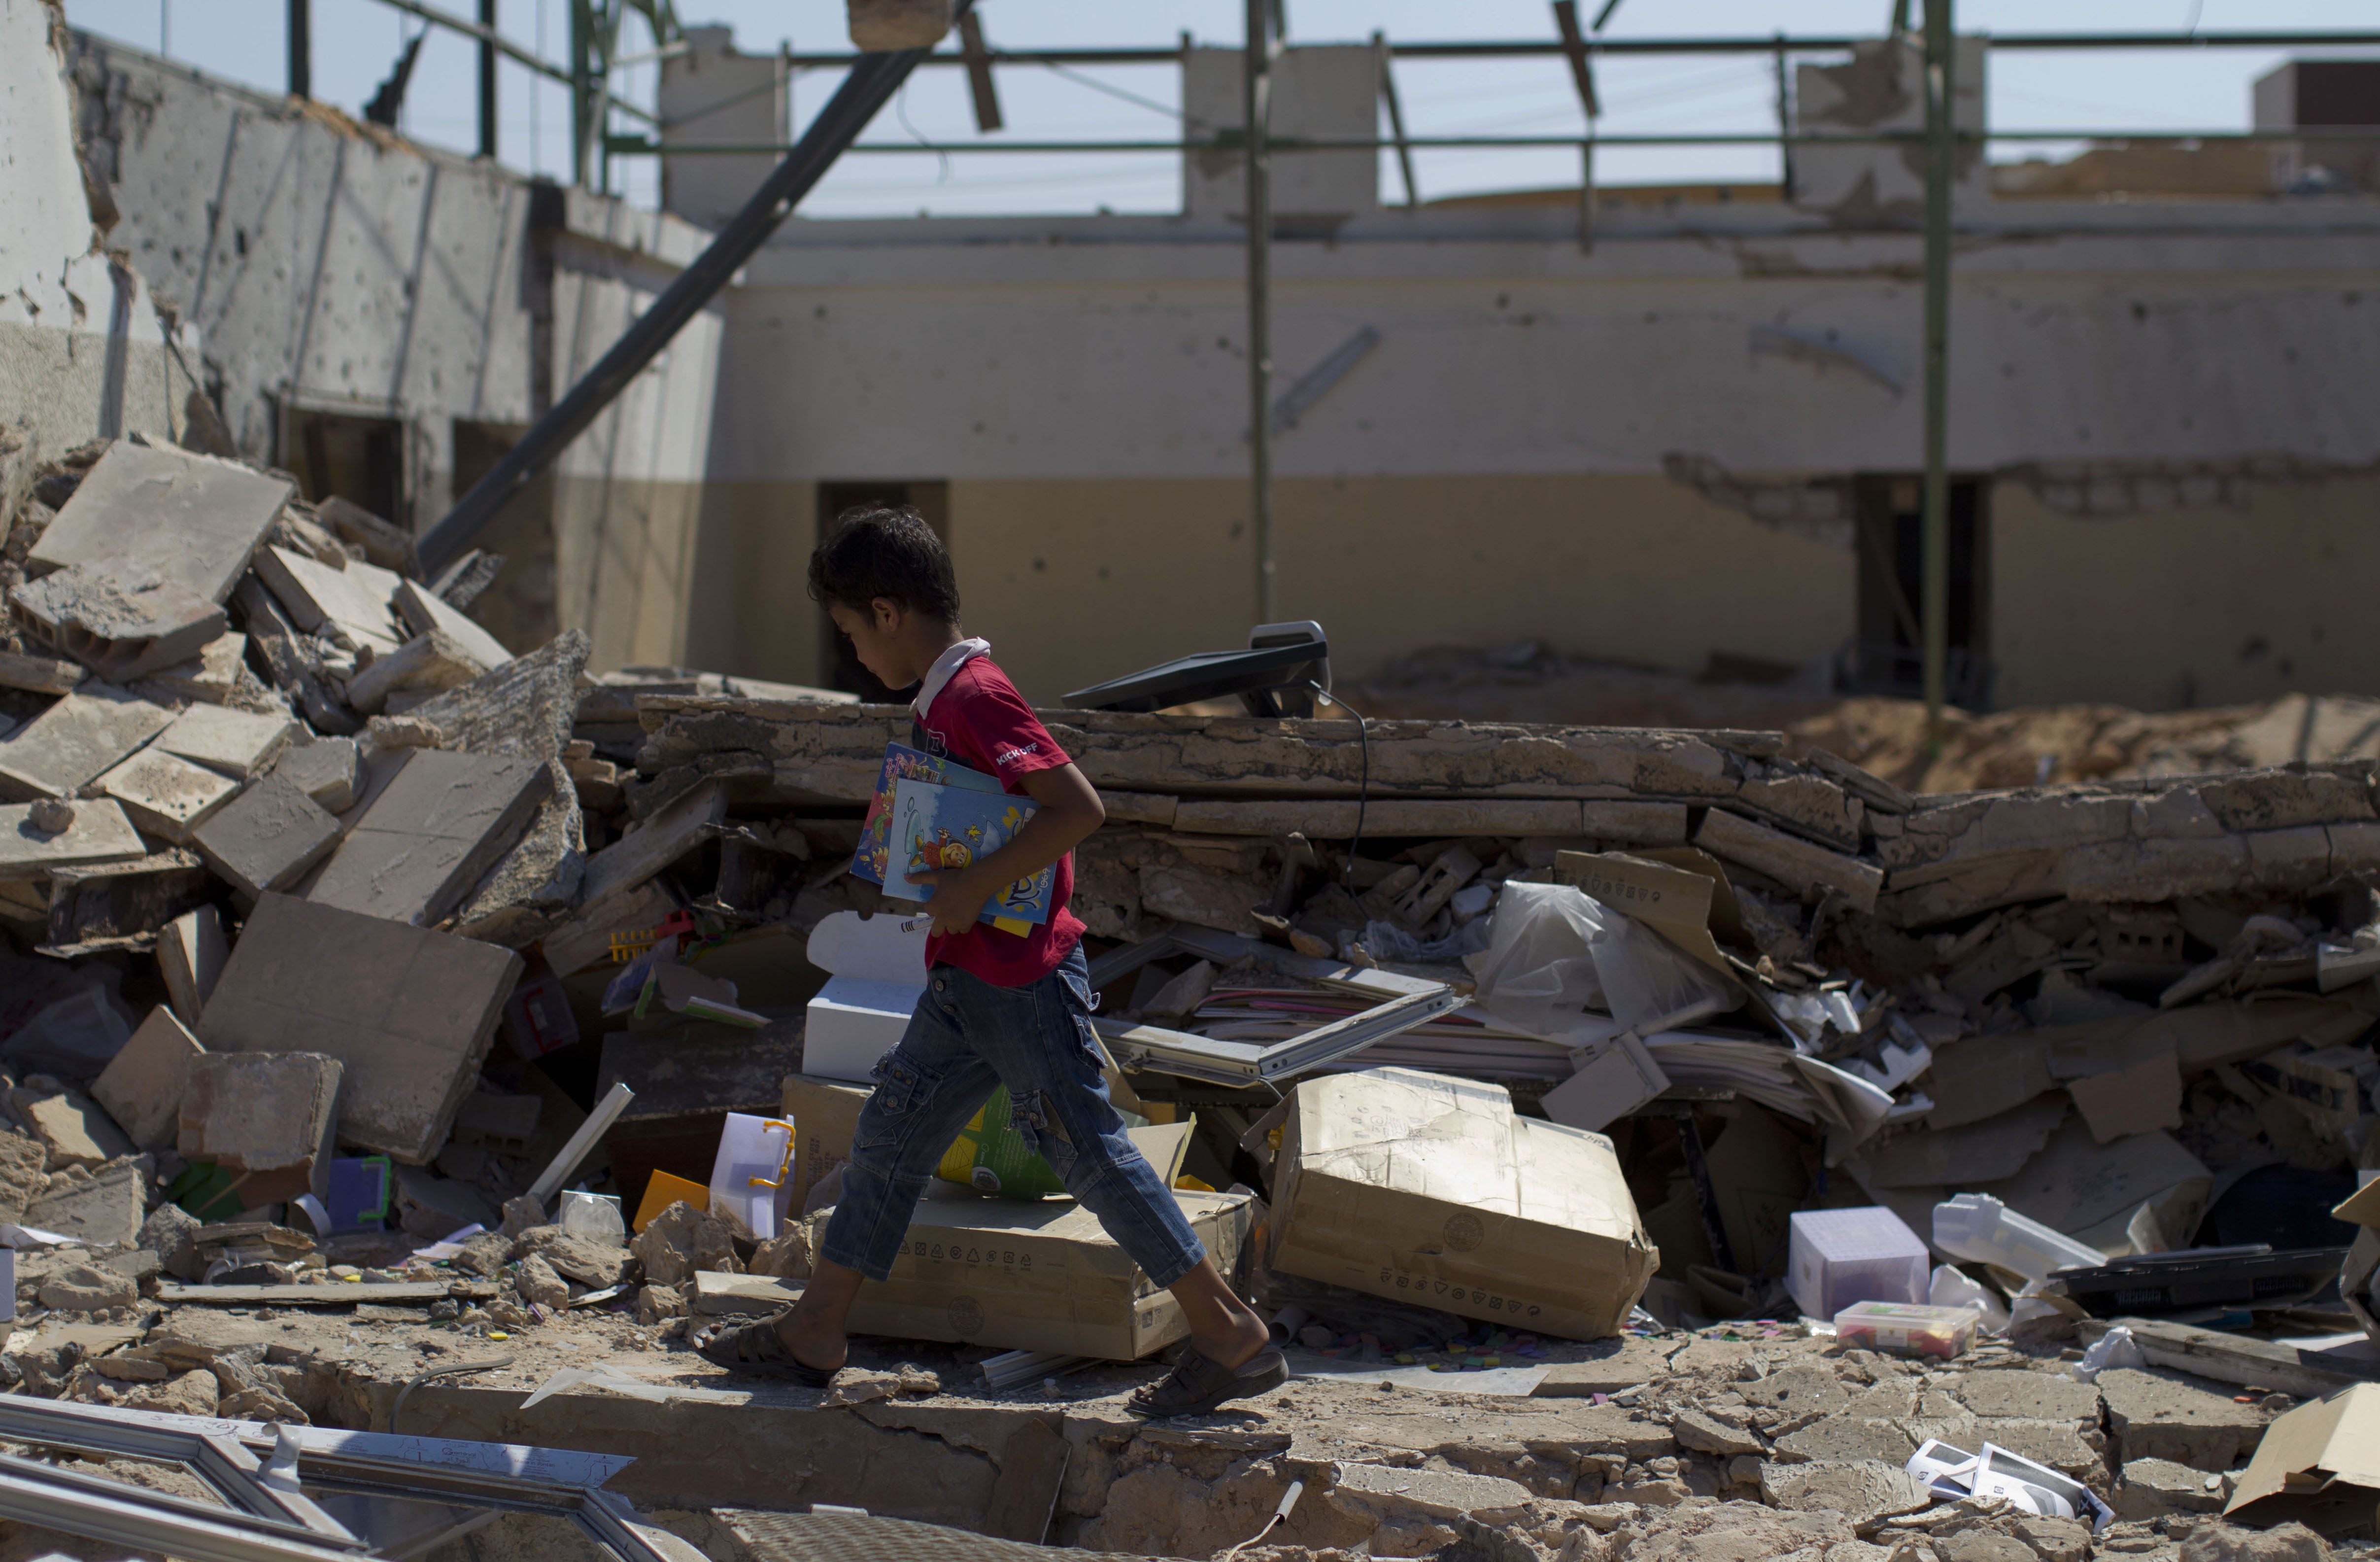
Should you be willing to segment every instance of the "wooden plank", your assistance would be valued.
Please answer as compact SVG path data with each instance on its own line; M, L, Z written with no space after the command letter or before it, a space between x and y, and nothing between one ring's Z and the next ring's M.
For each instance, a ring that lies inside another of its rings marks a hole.
M442 1300L492 1300L499 1292L494 1283L459 1280L451 1282L334 1282L286 1285L160 1285L156 1300L169 1304L192 1303L235 1306L340 1306L362 1304L430 1306Z
M2078 1328L2086 1346L2116 1326L2126 1327L2151 1364L2179 1370L2221 1382L2276 1390L2302 1398L2318 1398L2357 1383L2380 1382L2380 1354L2363 1340L2309 1350L2289 1341L2267 1341L2155 1320L2124 1318L2113 1321L2084 1320Z

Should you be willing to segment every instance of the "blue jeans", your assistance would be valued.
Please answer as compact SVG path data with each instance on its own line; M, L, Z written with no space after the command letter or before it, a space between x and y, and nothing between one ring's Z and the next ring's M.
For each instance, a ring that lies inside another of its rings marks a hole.
M902 1041L874 1068L875 1089L858 1117L841 1195L822 1243L821 1257L879 1281L887 1278L917 1203L946 1151L1000 1083L1009 1087L1015 1127L1119 1246L1160 1287L1172 1286L1207 1256L1172 1194L1126 1135L1123 1122L1110 1102L1089 1019L1091 1000L1086 959L1078 947L1050 975L1021 987L998 987L952 965L936 965Z

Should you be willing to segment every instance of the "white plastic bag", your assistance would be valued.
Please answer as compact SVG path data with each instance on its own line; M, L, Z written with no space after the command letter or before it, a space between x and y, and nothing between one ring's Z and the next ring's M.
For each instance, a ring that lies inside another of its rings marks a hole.
M1739 1000L1728 983L1709 970L1625 915L1605 909L1602 929L1590 943L1610 1014L1627 1029L1643 1036L1733 1008Z
M2011 1321L2008 1309L1988 1287L1948 1264L1936 1266L1931 1275L1928 1301L1934 1307L1970 1308L1980 1314L1979 1327L1987 1334L2005 1334Z
M1590 942L1614 915L1575 887L1512 882L1504 886L1492 915L1488 950L1474 969L1476 983L1474 1001L1503 1021L1537 1035L1558 1037L1581 1026L1585 1008L1604 1007L1604 995Z

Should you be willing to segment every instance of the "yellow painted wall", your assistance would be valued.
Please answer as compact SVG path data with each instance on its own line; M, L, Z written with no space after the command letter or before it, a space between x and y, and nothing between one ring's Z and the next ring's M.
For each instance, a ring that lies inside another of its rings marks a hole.
M584 478L565 474L556 481L554 500L555 611L563 628L585 628L592 640L591 669L601 672L632 665L674 665L684 660L690 619L707 611L694 586L703 486L698 482Z
M2148 709L2260 702L2290 691L2380 691L2380 616L2371 606L2372 582L2380 577L2380 478L2314 484L2254 484L2247 511L2221 507L2106 519L2079 518L2049 510L2016 483L1996 484L1992 504L1993 653L1999 668L1992 702L2000 707L2069 702L2111 702Z

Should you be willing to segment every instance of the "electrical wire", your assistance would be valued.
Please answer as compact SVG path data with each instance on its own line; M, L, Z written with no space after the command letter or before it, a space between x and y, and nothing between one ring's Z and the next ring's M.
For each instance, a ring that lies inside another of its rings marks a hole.
M1354 863L1367 811L1369 758L1368 750L1368 723L1366 717L1354 707L1310 678L1307 684L1320 698L1345 711L1358 721L1362 758L1361 778L1359 784L1358 810L1353 836L1350 841L1344 884L1350 894L1354 893Z

